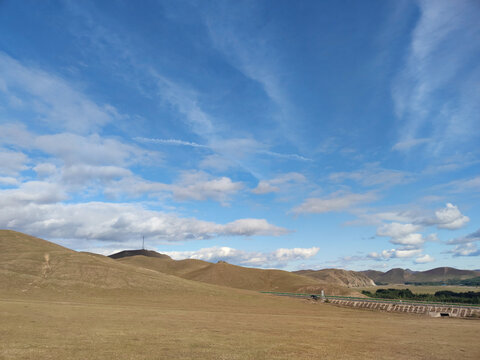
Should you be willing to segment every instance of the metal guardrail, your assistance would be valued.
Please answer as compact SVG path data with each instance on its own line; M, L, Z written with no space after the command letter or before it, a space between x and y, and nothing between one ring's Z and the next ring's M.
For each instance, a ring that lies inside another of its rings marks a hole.
M386 299L384 298L365 298L359 297L337 296L327 295L322 298L329 299L338 299L352 301L379 302L383 303L403 305L414 305L429 306L427 305L436 306L452 306L459 307L480 309L480 305L470 304L457 303L437 302L426 302L411 300ZM295 293L280 292L262 291L260 293L270 294L279 296L298 297L311 297L315 296L319 298L323 297L319 294Z

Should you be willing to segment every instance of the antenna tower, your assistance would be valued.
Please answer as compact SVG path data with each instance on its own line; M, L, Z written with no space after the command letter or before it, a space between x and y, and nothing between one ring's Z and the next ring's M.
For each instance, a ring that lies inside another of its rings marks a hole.
M144 236L142 236L142 250L145 250L144 241Z

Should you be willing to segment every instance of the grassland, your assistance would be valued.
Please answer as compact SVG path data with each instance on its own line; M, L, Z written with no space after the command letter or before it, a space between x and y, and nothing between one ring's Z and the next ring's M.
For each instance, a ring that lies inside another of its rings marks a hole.
M313 277L301 275L280 270L272 270L242 267L222 262L214 263L193 259L180 260L178 261L168 258L149 257L141 256L130 256L116 260L117 262L181 277L185 279L217 285L249 290L262 291L295 292L300 292L319 293L323 290L331 295L341 295L362 296L360 292L346 287L345 283L341 281L327 281Z
M104 257L78 253L41 240L17 233L0 231L0 359L249 359L480 359L480 344L478 340L480 321L459 319L435 319L417 315L386 313L337 307L301 299L283 298L246 290L229 288L180 278L155 271L125 264Z
M318 359L479 359L480 351L477 335L480 328L480 322L455 319L435 319L412 315L394 314L339 308L326 304L315 304L296 299L287 299L253 295L238 301L225 301L220 305L214 298L210 303L204 299L169 299L158 303L133 298L118 305L114 299L94 299L87 301L75 301L0 300L0 358L7 359Z

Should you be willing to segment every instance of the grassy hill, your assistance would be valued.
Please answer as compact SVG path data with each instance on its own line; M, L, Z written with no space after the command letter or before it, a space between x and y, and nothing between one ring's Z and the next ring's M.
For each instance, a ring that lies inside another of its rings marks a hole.
M362 273L340 269L324 269L320 270L304 270L296 271L293 273L300 275L311 277L318 280L326 282L331 284L335 284L340 286L355 287L360 287L373 286L375 285L374 281Z
M395 314L344 308L301 299L286 298L188 280L136 265L131 265L96 254L79 253L34 237L11 231L0 231L0 359L113 359L117 360L164 359L356 359L426 359L478 359L480 345L477 340L478 326L477 322L452 319L446 321L409 314ZM186 260L159 265L165 259L142 256L132 256L145 265L147 259L158 266L190 272L200 269L204 262Z
M142 267L128 265L98 254L77 252L38 238L13 231L5 230L0 230L0 294L5 294L29 296L33 295L58 296L113 296L120 294L149 296L153 294L162 295L178 295L222 293L220 288L197 282L186 280Z
M323 289L327 294L336 295L358 295L358 293L351 290L341 284L333 283L280 270L268 270L242 267L223 262L211 263L205 261L192 259L178 260L174 260L170 258L163 258L144 256L130 256L120 258L117 261L123 264L127 264L149 269L181 277L185 279L235 288L259 291L300 292L320 293Z

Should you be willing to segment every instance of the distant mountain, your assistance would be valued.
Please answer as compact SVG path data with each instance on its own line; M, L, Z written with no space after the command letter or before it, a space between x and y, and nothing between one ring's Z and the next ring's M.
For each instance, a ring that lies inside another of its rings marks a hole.
M408 269L395 268L386 272L382 272L373 270L361 271L361 273L370 278L376 283L391 284L403 284L406 282L440 282L457 279L462 280L480 276L479 271L469 270L461 270L449 267L440 267L425 271L412 271Z
M373 280L364 274L358 272L345 270L341 269L324 269L320 270L306 270L294 271L295 274L303 275L317 279L328 283L335 284L342 286L353 287L359 287L374 286L375 284Z
M135 256L140 255L148 257L163 258L171 259L168 255L162 254L155 251L149 250L142 249L138 250L126 250L107 256L113 259L118 259L126 257Z
M285 271L242 267L234 265L221 261L217 263L212 263L196 259L174 260L168 257L152 257L137 255L118 258L118 262L152 270L181 277L185 279L191 280L235 288L262 291L293 292L299 292L320 293L323 289L327 294L334 295L359 295L355 291L351 290L344 286L340 285L336 282L332 283L316 279L312 277L304 276Z

